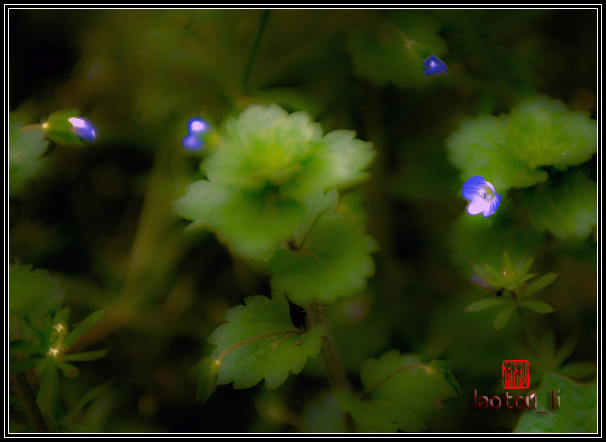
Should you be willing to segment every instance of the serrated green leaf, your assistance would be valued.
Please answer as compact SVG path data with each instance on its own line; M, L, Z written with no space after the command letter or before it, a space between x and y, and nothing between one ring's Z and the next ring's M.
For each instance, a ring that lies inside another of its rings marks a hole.
M505 326L508 322L513 311L515 307L511 306L512 307L507 307L502 310L495 318L493 324L494 327L497 331L505 327Z
M67 361L90 361L102 358L106 355L109 349L102 349L102 350L83 352L63 355L63 359Z
M94 312L88 316L77 325L66 337L63 342L63 346L68 349L73 343L85 333L89 330L100 320L104 313L106 309L102 309Z
M577 362L573 362L562 367L558 371L561 375L572 378L582 378L593 374L597 372L597 367L595 363L579 361Z
M333 303L337 298L354 296L364 288L367 278L374 274L374 262L369 254L376 248L374 242L369 236L362 232L359 226L341 219L332 219L315 225L308 234L300 250L279 249L269 262L267 269L271 275L272 290L281 293L286 293L291 301L304 307L313 300L325 303Z
M65 417L66 420L77 413L81 410L90 402L102 393L105 392L113 381L113 379L101 385L99 385L93 388L86 393L67 414Z
M48 145L48 141L43 139L45 134L41 128L34 128L22 130L23 125L14 121L12 117L9 123L9 188L11 193L16 191L39 170L43 163L44 159L40 158L46 150Z
M396 350L385 353L378 360L370 359L362 366L360 374L367 395L360 399L347 391L339 391L335 394L342 412L350 412L355 422L358 432L395 432L399 430L414 432L423 431L426 427L425 421L436 417L441 411L441 400L458 396L461 392L457 382L450 373L450 363L442 361L433 361L429 366L420 364L420 357L413 355L402 355Z
M584 385L578 384L566 378L553 373L549 373L544 377L537 394L537 410L531 409L525 411L514 431L516 433L597 433L597 385ZM556 397L560 396L560 409L556 408L558 403L552 404L552 391L561 391ZM537 411L549 411L549 414L538 414Z
M464 310L467 312L476 312L481 311L485 309L503 305L507 304L507 301L501 298L496 297L492 298L482 299L471 304Z
M314 226L326 220L337 217L334 212L337 208L339 200L339 195L335 189L325 194L320 190L314 192L310 192L302 201L306 211L306 217L296 225L293 231L293 239L297 247L300 247L303 240Z
M549 313L553 312L553 308L548 304L544 302L540 301L534 301L530 300L532 301L525 301L519 304L521 305L519 306L529 309L538 313L546 314Z
M526 187L546 181L548 177L547 173L538 167L549 165L565 170L567 166L580 164L586 161L597 151L597 135L595 121L589 119L588 114L576 112L568 113L565 107L559 102L542 98L524 103L518 108L512 110L511 114L499 118L486 117L461 123L461 129L452 134L447 143L450 153L449 157L455 166L463 170L462 177L466 179L475 175L480 175L493 184L499 193L511 187Z
M41 269L37 269L30 271L32 266L26 265L16 267L9 270L9 309L11 314L23 316L32 314L37 311L42 314L46 312L57 295L56 286L50 279L48 271Z
M545 165L553 165L565 170L567 166L577 165L587 161L597 151L597 134L596 121L589 119L589 112L575 112L569 113L561 102L543 98L523 103L519 108L513 110L507 124L510 130L507 134L507 144L513 153L532 169Z
M267 389L275 389L284 382L289 372L297 374L302 370L308 357L316 357L321 345L321 337L325 332L321 326L317 326L305 332L294 327L291 322L288 303L282 294L274 294L271 300L262 296L245 297L246 306L237 306L228 311L224 316L228 323L218 327L208 339L210 343L219 346L212 352L212 358L220 363L217 384L222 385L233 382L236 389L253 387L264 378Z
M529 284L529 288L528 293L535 293L551 284L557 277L559 275L556 273L547 273L538 278L530 283Z
M522 196L522 205L530 214L532 223L539 232L547 230L559 237L565 239L571 236L581 239L585 239L590 235L592 228L597 222L597 183L585 177L585 173L578 168L567 173L564 178L550 185L537 187L524 192Z

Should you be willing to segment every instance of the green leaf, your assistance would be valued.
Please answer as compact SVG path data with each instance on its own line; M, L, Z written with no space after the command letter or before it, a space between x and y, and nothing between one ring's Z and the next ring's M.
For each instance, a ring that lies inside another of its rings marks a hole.
M106 355L109 349L102 349L102 350L83 352L63 355L63 359L67 361L90 361L102 358Z
M80 138L71 131L73 126L69 119L73 117L77 117L80 113L78 109L54 111L43 124L46 137L63 146L79 146L84 142Z
M458 396L461 392L457 382L450 373L450 362L434 361L429 365L422 365L419 357L414 355L402 355L396 350L385 353L378 360L370 359L362 366L360 376L366 393L361 399L346 391L339 391L335 394L342 412L349 412L356 423L357 432L395 432L399 429L408 432L417 432L426 429L425 421L434 418L440 413L442 407L441 400Z
M72 364L67 363L59 360L55 358L51 358L52 362L60 369L65 377L72 378L77 377L79 373L79 369L75 366Z
M300 250L279 249L269 261L267 269L271 275L272 288L275 292L286 293L291 301L301 306L307 305L313 300L329 304L341 297L352 297L365 287L366 279L374 274L374 263L369 253L375 250L376 244L369 236L362 232L360 226L342 219L332 219L315 225L308 234Z
M519 277L520 277L527 274L534 260L534 258L529 258L525 257L521 260L520 260L517 266L517 272Z
M511 114L497 118L489 116L461 123L461 129L452 134L447 143L450 153L449 157L455 166L461 169L463 180L475 175L482 176L494 185L498 193L512 187L526 187L546 181L548 177L547 173L538 167L551 165L563 171L568 166L580 164L588 160L597 149L596 121L589 119L587 113L576 112L568 113L565 107L559 102L542 98L524 103L518 108L512 110Z
M505 326L508 322L513 311L515 307L511 306L505 308L495 317L493 325L495 329L497 331L505 327Z
M413 86L418 86L429 83L430 79L423 75L424 66L422 52L425 57L429 55L428 50L421 42L428 44L427 36L432 35L431 42L436 42L439 38L432 30L437 27L437 23L430 17L420 14L415 14L416 18L409 21L398 23L400 27L387 23L379 23L372 31L357 29L352 33L347 45L357 75L366 78L379 85L390 82L401 88ZM434 46L432 53L438 53L444 50L443 42ZM420 39L415 41L411 35L417 35ZM424 29L421 23L427 23L428 27Z
M511 258L507 252L505 249L503 256L503 270L501 270L507 274L511 274L513 271L513 267L512 263Z
M532 169L538 166L551 165L562 170L566 170L566 166L578 165L590 159L597 149L597 132L596 121L590 119L588 112L569 112L561 102L543 98L523 103L519 108L513 110L507 123L509 130L507 134L507 145L513 153Z
M81 410L90 402L98 396L107 390L109 386L113 381L113 379L103 384L96 386L86 393L67 414L65 417L66 420L73 416Z
M85 333L89 330L100 320L104 313L106 309L102 309L94 312L88 316L77 325L66 337L63 342L63 346L68 350L74 342Z
M56 425L58 424L63 414L60 404L58 379L57 366L51 363L47 365L40 379L40 389L37 395L36 402L38 407L45 418ZM49 358L44 359L49 360Z
M556 278L558 275L558 273L547 273L538 278L529 284L529 293L535 293L551 284Z
M17 361L9 361L9 374L15 374L27 370L37 365L43 358L39 357Z
M222 363L216 361L209 357L205 357L191 370L190 374L198 379L196 394L196 401L199 401L203 403L207 401L215 390L217 383L217 374Z
M17 122L11 117L9 124L9 188L11 193L16 191L39 170L45 160L41 157L47 149L48 141L43 139L45 134L41 128L33 128L22 130L23 125Z
M32 267L30 264L9 269L9 308L10 314L22 316L29 315L36 313L43 314L47 311L51 304L59 295L56 289L56 284L51 281L49 275L48 271L41 269L30 271Z
M549 373L544 377L537 394L537 410L529 409L523 414L514 432L519 433L597 433L597 385L584 385L578 384L566 378L553 373ZM556 408L558 403L552 404L552 391L561 391L556 397L560 396L560 409ZM537 411L549 411L549 414L538 414Z
M554 365L559 366L570 357L574 351L576 347L577 341L577 337L568 337L564 342L557 350L554 356Z
M503 305L507 304L507 300L497 297L489 298L482 299L471 304L464 310L467 312L476 312L481 311L485 309Z
M325 333L322 327L317 326L305 332L294 327L291 322L288 303L282 294L274 294L272 299L261 296L245 297L246 306L237 306L226 312L224 316L228 323L218 327L208 339L210 343L219 346L212 352L212 358L220 364L217 376L217 384L222 385L233 382L236 389L248 388L254 386L264 378L267 389L275 389L284 382L289 372L297 374L302 370L308 357L316 357L321 345L321 337ZM208 396L205 391L201 397ZM204 374L202 380L209 376Z
M577 362L573 362L562 367L558 371L561 375L572 378L581 378L592 375L597 372L597 367L595 363L579 361Z
M9 343L9 353L11 357L25 358L29 357L33 354L43 354L39 346L25 340L16 340Z
M312 401L303 414L303 421L307 430L312 433L342 433L345 431L342 417L338 403L333 394L327 393Z
M525 301L519 304L521 305L519 306L529 309L538 313L540 313L545 314L553 312L553 308L548 304L544 302L540 301Z
M595 182L585 177L585 172L579 169L575 169L565 174L564 178L548 185L540 186L524 192L522 196L522 205L530 214L532 223L539 232L547 230L559 237L565 239L571 236L581 239L585 239L590 235L593 225L597 225L597 186Z

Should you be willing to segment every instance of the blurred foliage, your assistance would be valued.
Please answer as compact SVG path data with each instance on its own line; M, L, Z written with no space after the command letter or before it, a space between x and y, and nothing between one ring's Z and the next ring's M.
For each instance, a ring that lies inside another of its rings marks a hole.
M338 353L354 390L364 390L358 372L393 347L422 361L451 361L441 372L455 376L462 395L442 403L440 416L426 423L431 432L592 431L593 398L597 352L596 297L597 293L596 162L593 121L596 117L597 42L596 11L588 10L128 10L13 10L8 11L9 53L9 254L10 270L11 364L41 358L39 385L31 384L32 365L20 372L39 394L39 407L64 431L141 432L254 432L343 431L336 399L359 412L379 399L329 395L322 358L309 359L299 376L289 376L277 390L220 388L204 403L196 402L196 378L188 373L215 348L205 340L225 322L222 315L253 295L269 296L273 283L259 261L232 254L215 236L202 229L185 230L188 223L171 212L171 204L193 183L212 182L211 162L199 169L201 159L215 155L213 143L202 153L186 152L181 146L189 117L201 116L224 135L249 105L278 105L288 112L306 111L329 134L336 129L345 142L369 141L377 152L368 181L353 188L364 196L341 192L335 213L342 219L327 221L325 237L348 234L335 224L364 225L377 244L373 276L359 295L336 301L325 312ZM500 268L505 248L514 264L534 257L528 272L541 275L558 274L539 294L555 311L545 316L528 311L529 323L513 312L506 327L495 333L490 308L473 314L463 310L484 295L468 284L475 264ZM455 143L456 149L489 148L506 162L488 166L495 174L520 163L532 179L522 182L511 173L499 185L493 176L484 175L503 195L498 212L489 218L467 216L460 190L465 179L448 157ZM502 395L501 362L510 359L529 360L532 390L561 389L562 407L556 414L526 416L515 410L473 410L473 391ZM73 355L110 349L103 358L78 365L77 377L57 377L69 368L35 349L47 342L11 319L29 316L33 324L47 316L48 340L62 303L70 308L69 329L109 306L92 329L76 340ZM98 139L81 147L48 145L42 131L19 129L45 121L53 112L77 108L98 127ZM11 378L10 431L29 431L27 412ZM448 76L423 76L423 59L434 54L448 65ZM289 303L290 324L299 330L306 318L300 307ZM298 200L297 216L315 213L325 207ZM368 256L368 245L351 244L357 255ZM65 293L49 314L46 298L58 300L62 289ZM553 153L570 153L572 161L556 161ZM401 422L399 428L420 430L422 419L413 426ZM301 281L302 294L317 281ZM292 227L304 232L306 225L295 220Z

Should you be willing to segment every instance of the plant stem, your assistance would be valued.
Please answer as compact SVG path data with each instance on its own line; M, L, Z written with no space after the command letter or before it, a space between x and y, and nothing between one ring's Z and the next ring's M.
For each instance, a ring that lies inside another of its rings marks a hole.
M340 362L331 338L322 310L322 306L316 302L312 302L306 308L308 323L310 327L320 324L324 329L326 334L322 338L322 353L327 367L329 380L333 390L341 390L350 391L350 387L347 381L345 372ZM351 433L355 432L353 421L350 413L342 413L343 422L346 432Z
M156 154L134 238L121 290L120 299L117 305L113 306L101 320L85 333L68 349L66 353L75 353L101 340L118 330L130 321L133 315L137 314L144 294L140 288L140 282L144 276L150 260L154 255L157 244L166 226L167 216L173 196L172 175L171 171L174 149L170 146L161 146Z
M262 11L259 27L249 56L249 58L243 75L242 84L242 89L245 91L249 81L252 69L253 64L259 45L270 11L268 8Z
M33 429L37 433L48 433L49 431L45 421L37 405L35 396L28 383L24 373L22 372L12 375L17 392L25 408L28 419Z

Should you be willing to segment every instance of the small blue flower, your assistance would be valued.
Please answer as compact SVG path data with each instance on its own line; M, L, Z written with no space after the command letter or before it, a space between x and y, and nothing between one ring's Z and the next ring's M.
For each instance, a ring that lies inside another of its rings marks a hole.
M194 117L189 119L187 125L188 133L191 134L202 135L210 129L210 124L203 119L199 117Z
M434 55L432 55L425 59L424 62L425 69L424 74L428 75L447 74L448 70L446 64Z
M182 145L184 149L191 151L199 151L203 147L205 143L198 137L194 134L190 133L182 139Z
M497 194L493 185L480 176L473 176L464 183L462 189L462 194L464 198L470 201L467 207L467 213L470 215L475 215L482 213L484 217L492 216L496 211L500 204L501 198L501 194Z
M97 130L94 124L89 119L82 117L72 117L67 120L72 124L71 132L79 138L83 140L90 141L94 141L96 137Z

